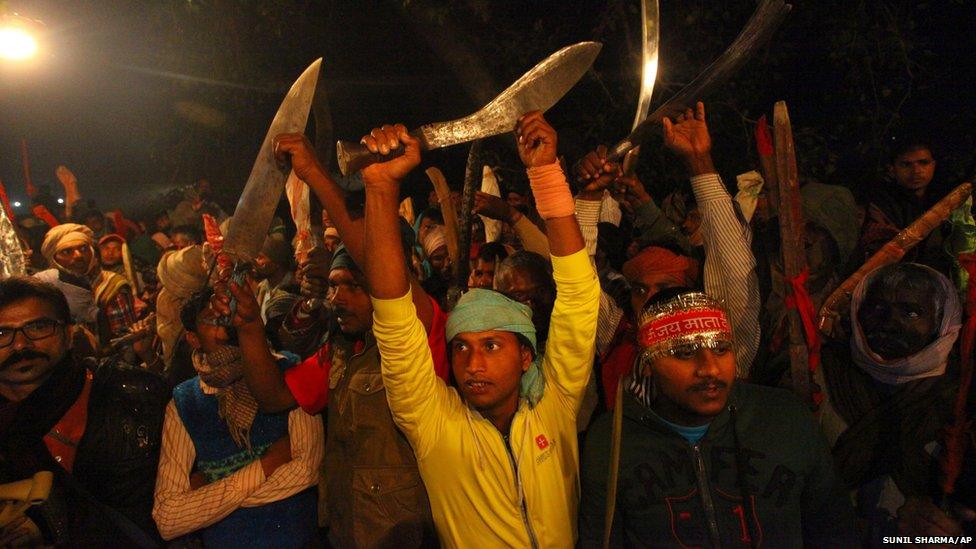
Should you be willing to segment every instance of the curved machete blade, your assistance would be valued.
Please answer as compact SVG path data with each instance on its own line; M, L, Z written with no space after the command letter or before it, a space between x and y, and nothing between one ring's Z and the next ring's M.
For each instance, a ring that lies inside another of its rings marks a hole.
M286 177L291 168L278 165L272 149L272 139L280 133L302 133L305 129L312 100L318 78L322 58L313 62L292 85L277 112L264 139L225 236L224 251L233 256L246 261L253 260L261 248L282 193Z
M663 117L678 114L713 88L724 82L742 66L761 46L767 42L793 7L782 0L763 0L731 46L690 83L658 108L633 130L629 136L617 144L608 154L609 160L618 160L632 148L642 143L656 127Z
M426 125L420 128L427 149L433 149L470 141L512 131L518 118L524 113L535 110L546 111L563 97L582 77L589 69L603 45L596 42L582 42L561 49L551 55L527 72L494 99L477 112L457 120Z
M647 117L656 80L659 60L659 39L660 25L658 0L641 0L642 24L642 51L641 84L636 115L632 126L632 130L637 128Z

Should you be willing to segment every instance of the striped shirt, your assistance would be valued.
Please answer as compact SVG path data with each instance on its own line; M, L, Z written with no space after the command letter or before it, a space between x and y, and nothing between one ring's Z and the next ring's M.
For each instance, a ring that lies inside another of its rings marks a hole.
M759 347L760 341L759 313L760 303L756 262L751 250L751 228L740 213L718 174L712 173L691 177L691 183L702 218L702 230L705 251L704 274L704 288L706 293L723 304L732 327L738 378L746 378ZM617 304L607 296L601 302L597 334L597 350L602 355L610 345L623 312ZM630 390L644 402L649 398L649 391L642 380L631 383ZM591 230L582 227L583 221L591 221L592 215L578 216L584 236L595 239L595 228ZM587 205L581 205L582 200L577 200L577 213L588 212ZM595 243L587 244L587 250L595 249Z
M265 476L260 460L256 460L226 477L196 489L191 488L190 479L196 456L194 444L181 420L174 401L167 406L163 429L161 452L157 475L152 515L163 538L169 540L201 529L216 523L241 507L255 507L287 498L317 483L324 450L324 428L320 417L307 415L300 407L289 412L288 423L292 460L276 469L270 477ZM204 393L213 394L217 391L200 382Z

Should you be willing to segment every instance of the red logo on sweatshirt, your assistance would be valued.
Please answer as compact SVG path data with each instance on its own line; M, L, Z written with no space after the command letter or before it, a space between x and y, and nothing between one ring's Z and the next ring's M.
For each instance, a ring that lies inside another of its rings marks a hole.
M540 450L544 450L549 447L549 442L544 434L540 434L535 438L535 442Z

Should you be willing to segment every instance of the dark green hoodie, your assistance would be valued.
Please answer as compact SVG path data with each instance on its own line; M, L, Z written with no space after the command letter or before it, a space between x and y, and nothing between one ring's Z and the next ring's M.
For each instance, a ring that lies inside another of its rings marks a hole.
M693 446L625 392L619 476L611 545L617 547L842 547L857 547L852 506L834 471L826 442L808 411L788 391L740 383L734 386L726 409L713 419L705 436ZM613 415L607 414L595 421L584 443L580 537L582 547L599 547L602 543ZM744 478L749 502L745 506L740 480Z

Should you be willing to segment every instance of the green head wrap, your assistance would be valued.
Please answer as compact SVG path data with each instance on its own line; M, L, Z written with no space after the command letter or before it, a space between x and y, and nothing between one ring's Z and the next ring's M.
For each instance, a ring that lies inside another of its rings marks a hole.
M446 326L446 338L449 343L458 334L464 332L504 331L522 335L530 343L534 358L528 370L523 374L520 384L520 397L527 399L532 407L542 398L545 383L541 368L541 356L536 349L536 331L532 319L532 310L528 306L513 300L496 291L483 289L472 289L462 296L448 318Z

